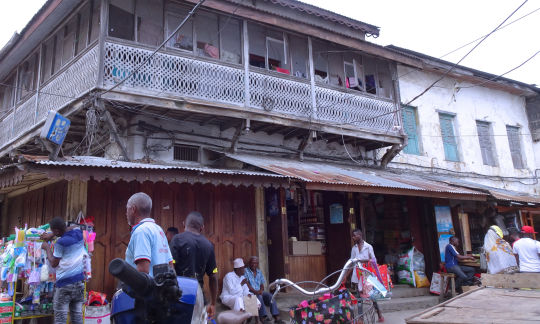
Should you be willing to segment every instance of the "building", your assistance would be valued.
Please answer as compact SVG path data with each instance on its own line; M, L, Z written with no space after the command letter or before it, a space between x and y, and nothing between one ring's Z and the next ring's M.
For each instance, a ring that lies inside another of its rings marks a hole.
M376 244L379 260L412 243L422 247L432 271L437 263L434 208L438 201L487 201L492 193L458 186L439 179L427 179L398 168L383 170L412 138L402 123L399 69L425 70L425 58L369 43L369 36L377 36L380 28L293 0L220 0L205 2L178 32L173 33L195 5L197 1L147 0L92 0L84 1L48 0L20 34L15 36L0 52L1 107L0 132L0 158L3 164L0 180L2 199L1 230L4 235L20 224L38 225L59 214L73 220L81 213L94 219L98 235L93 260L93 279L89 288L112 293L115 280L106 272L108 261L124 255L130 232L125 220L125 205L129 196L136 191L147 191L154 199L153 216L160 225L180 227L189 210L199 210L206 218L206 234L215 245L221 275L232 269L233 258L259 254L262 268L270 279L286 277L296 280L318 280L342 266L349 256L351 229L361 227ZM50 147L38 136L50 109L70 118L71 125L58 159L48 158ZM526 160L532 161L531 151L527 151Z

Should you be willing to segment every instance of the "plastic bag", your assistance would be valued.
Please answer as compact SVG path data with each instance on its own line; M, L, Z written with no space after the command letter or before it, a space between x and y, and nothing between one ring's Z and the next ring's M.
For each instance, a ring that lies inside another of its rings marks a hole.
M41 281L41 275L40 277L41 272L40 267L34 267L30 273L29 277L28 278L28 284L39 284Z
M19 247L15 249L15 255L17 256L15 260L15 267L18 268L24 268L26 264L27 252L26 247Z
M411 270L425 271L425 263L423 254L415 248L413 246L413 255L412 266Z
M440 295L441 292L440 291L441 286L440 286L442 278L440 274L441 273L433 273L432 278L432 280L430 286L430 292L437 295Z
M92 324L96 323L103 324L110 324L110 313L111 313L109 304L104 306L85 306L84 319L84 324Z
M423 271L416 271L415 269L414 273L415 279L415 283L417 288L430 287L430 284L429 280Z
M405 284L414 285L414 278L411 272L407 270L401 270L399 271L398 272L398 282L401 284Z
M44 282L49 280L49 268L47 264L43 264L40 269L40 281Z

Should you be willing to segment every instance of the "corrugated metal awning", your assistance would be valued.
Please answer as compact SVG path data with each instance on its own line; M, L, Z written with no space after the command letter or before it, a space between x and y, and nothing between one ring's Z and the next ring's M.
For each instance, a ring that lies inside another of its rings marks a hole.
M407 195L474 200L486 200L487 194L470 189L460 188L441 182L429 180L420 177L392 172L335 163L308 161L300 161L270 156L261 155L257 156L245 154L225 154L230 158L279 174L306 182L306 188L316 190L326 190L360 192Z

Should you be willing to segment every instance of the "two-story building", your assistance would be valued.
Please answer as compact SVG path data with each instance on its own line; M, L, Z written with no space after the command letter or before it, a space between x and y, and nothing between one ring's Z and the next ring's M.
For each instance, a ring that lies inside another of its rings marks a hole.
M421 59L424 63L424 68L420 69L398 64L401 100L404 105L402 110L403 126L408 138L407 146L389 163L389 168L402 169L428 179L441 181L457 186L485 192L491 195L487 202L475 202L455 200L438 201L438 204L450 207L456 234L463 237L464 249L478 253L489 225L498 224L506 234L509 228L519 228L523 225L532 225L540 230L540 221L538 171L540 163L535 149L538 145L538 101L540 90L535 86L461 66L402 48L389 45L389 49ZM412 102L414 98L442 76L446 76L426 93Z
M150 194L154 201L153 216L162 227L179 226L189 211L198 209L206 219L205 233L215 245L221 275L232 269L232 259L257 254L268 278L288 277L294 280L318 280L342 265L350 254L350 230L373 228L368 238L376 242L379 259L413 243L429 249L436 244L432 236L434 199L465 201L485 201L490 194L400 171L380 171L401 151L409 134L402 123L399 69L424 70L426 63L421 57L371 44L368 39L379 34L379 28L294 0L208 0L196 8L197 1L149 0L48 0L20 34L16 36L0 51L0 156L3 166L0 177L2 200L1 230L4 235L20 224L39 225L60 214L70 220L81 214L94 219L97 234L91 289L112 292L115 280L106 272L108 261L123 255L131 234L125 220L125 205L130 194L141 190ZM38 136L50 109L70 118L71 127L57 159L47 159L50 147ZM425 253L429 265L437 262L431 253Z

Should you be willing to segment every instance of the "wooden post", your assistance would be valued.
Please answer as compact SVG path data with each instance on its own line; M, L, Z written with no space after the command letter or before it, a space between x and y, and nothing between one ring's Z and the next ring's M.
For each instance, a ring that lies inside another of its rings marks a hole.
M86 218L87 214L87 182L76 179L68 182L67 190L66 207L66 211L65 220L75 221L80 211Z
M36 81L37 82L35 86L36 92L35 112L33 121L33 125L37 124L37 119L39 112L39 108L40 86L41 81L42 57L43 46L41 42L40 44L39 52L38 57L38 66L37 73L38 73Z
M316 117L317 108L316 95L315 79L314 64L313 54L312 43L312 38L308 36L308 45L309 65L310 81L311 91L312 111L312 115Z
M245 101L244 103L246 108L250 107L250 96L249 73L249 44L248 27L247 20L243 20L243 41L244 73L244 77L245 97Z
M264 188L260 187L255 187L255 207L256 221L257 239L257 243L259 262L259 266L265 278L269 278L268 248L267 234L265 214L264 202Z
M107 34L108 26L108 0L101 0L100 11L100 31L98 41L99 46L98 57L98 68L97 87L100 88L104 86L103 82L104 74L105 40ZM89 36L91 31L92 13L90 16L89 29ZM90 41L90 37L88 37L88 42Z
M458 215L460 223L462 230L462 239L464 252L465 254L468 252L472 251L472 247L470 235L470 229L468 217L468 214L464 213L459 213Z

